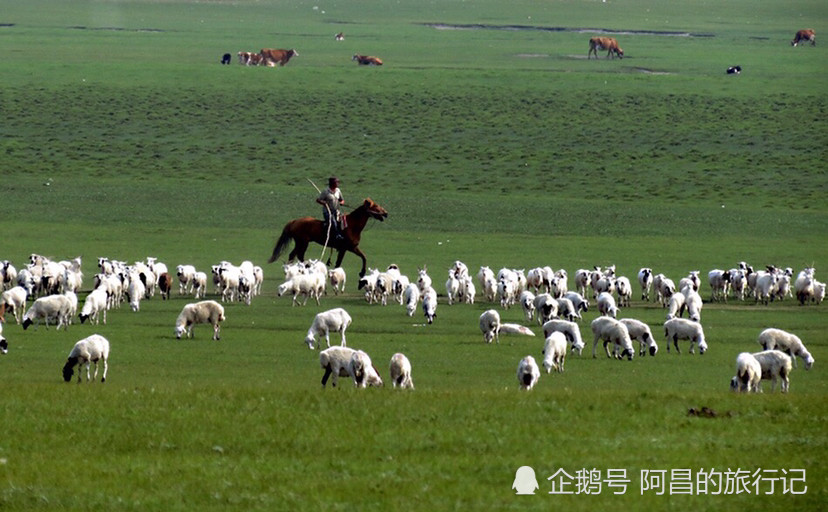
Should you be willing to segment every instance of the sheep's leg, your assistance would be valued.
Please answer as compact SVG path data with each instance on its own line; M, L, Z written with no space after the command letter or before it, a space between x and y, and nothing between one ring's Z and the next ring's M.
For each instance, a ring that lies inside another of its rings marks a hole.
M213 323L214 333L213 340L220 340L220 325L219 323L215 323L214 325Z
M595 358L597 357L596 352L597 345L599 341L599 339L601 338L597 337L594 339L593 348L593 358Z
M108 364L107 359L103 359L103 373L101 381L102 383L106 381L106 379L108 368Z
M94 371L92 375L92 379L91 381L93 381L97 379L98 369L98 360L94 360L93 362L95 363L95 367ZM87 380L89 382L90 382L89 376Z
M329 363L329 365L325 367L325 372L321 381L323 388L326 386L328 380L332 373L331 365ZM334 375L334 380L332 384L333 388L335 385L336 378Z
M330 342L329 331L326 329L325 333L326 345L329 349L330 345Z

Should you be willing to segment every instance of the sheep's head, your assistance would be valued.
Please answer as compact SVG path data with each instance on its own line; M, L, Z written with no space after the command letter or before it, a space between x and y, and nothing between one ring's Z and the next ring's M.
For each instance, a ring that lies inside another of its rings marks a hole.
M658 347L654 342L651 346L650 344L649 350L650 356L654 356L656 355L658 350Z
M62 370L64 382L69 382L72 378L74 372L73 368L78 363L77 358L68 358L68 359Z
M182 324L176 325L175 332L176 339L181 339L182 335L186 332L186 326Z
M8 343L5 337L0 336L0 353L5 354L8 352Z
M313 350L314 349L315 337L311 334L312 335L308 335L305 339L305 343L308 345L309 349Z
M700 355L702 355L707 351L708 347L707 343L704 339L700 339L698 343L698 344Z
M730 387L731 391L735 391L733 392L739 391L740 387L740 383L738 377L735 376L731 379L730 383Z
M621 352L620 357L620 359L622 359L626 356L629 361L633 360L634 355L634 351L629 349L625 349Z
M809 353L805 359L805 368L806 370L810 370L815 360ZM1 346L2 342L0 342ZM5 341L4 339L3 342Z
M32 323L33 323L31 319L32 318L25 318L22 323L22 326L25 331Z

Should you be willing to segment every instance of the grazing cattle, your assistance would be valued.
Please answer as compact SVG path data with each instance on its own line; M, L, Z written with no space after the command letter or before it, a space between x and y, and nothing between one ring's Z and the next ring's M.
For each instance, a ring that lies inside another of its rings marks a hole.
M621 60L623 57L623 50L620 48L616 39L609 37L591 37L589 43L588 60L594 52L596 59L598 58L597 51L600 50L608 50L607 57L608 59L611 55L614 60L616 54Z
M280 66L284 66L292 57L300 55L293 49L288 50L280 49L273 49L265 48L260 51L261 61L269 66L274 66L278 63Z
M740 74L741 70L741 67L737 65L738 66L732 66L728 68L727 67L726 73L729 74Z
M343 32L340 32L335 35L335 40L338 41L342 41L344 40L344 36Z
M806 42L810 41L812 46L815 46L815 31L812 29L801 29L795 34L795 38L791 41L791 45L795 47L802 42Z
M384 64L381 59L377 57L360 55L355 54L352 59L353 61L357 61L359 65L369 65L380 66Z
M230 53L225 53L222 58L221 60L221 64L224 65L229 65L231 61L232 57Z

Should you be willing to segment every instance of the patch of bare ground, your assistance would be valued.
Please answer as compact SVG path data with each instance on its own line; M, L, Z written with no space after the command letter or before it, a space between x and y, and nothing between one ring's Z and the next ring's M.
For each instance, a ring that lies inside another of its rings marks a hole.
M553 27L530 25L505 25L483 24L452 24L433 22L422 23L420 24L440 30L510 30L514 31L525 30L556 32L564 32L587 33L618 35L646 35L680 37L714 37L714 35L709 33L697 33L677 31L663 31L624 29L591 28L583 27Z

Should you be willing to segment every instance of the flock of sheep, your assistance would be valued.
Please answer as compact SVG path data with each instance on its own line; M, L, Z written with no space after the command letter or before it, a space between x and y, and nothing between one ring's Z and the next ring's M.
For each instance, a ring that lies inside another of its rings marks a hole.
M571 351L580 355L585 345L577 322L589 307L588 292L595 300L600 316L591 322L594 358L598 343L602 341L607 357L632 359L635 353L634 340L639 343L639 355L656 355L659 346L648 324L633 318L617 318L620 307L629 307L633 289L629 278L615 275L615 267L578 270L575 275L575 290L569 290L566 270L554 271L548 267L526 270L502 269L496 274L484 265L473 279L464 263L457 260L449 270L445 287L447 304L474 303L479 285L486 300L500 305L504 310L519 303L528 322L535 320L541 325L545 341L542 364L547 373L564 371L566 355ZM742 261L736 269L709 271L708 276L712 301L745 300L750 297L763 304L793 296L801 303L822 303L826 286L814 278L814 268L806 268L792 281L794 271L770 266L758 272ZM643 300L656 299L667 311L663 327L669 353L672 347L680 354L679 340L690 341L689 352L693 353L696 345L702 355L708 348L701 320L703 301L700 293L701 281L698 271L692 271L676 285L673 280L642 267L637 277ZM760 391L759 381L782 379L782 391L788 391L791 356L802 358L808 370L815 360L796 335L777 329L767 329L760 334L759 341L765 351L754 354L742 353L737 359L737 374L730 383L733 390ZM324 337L328 348L320 353L320 363L325 372L322 383L326 384L330 374L352 377L358 387L382 384L376 368L365 376L352 368L363 368L370 359L363 351L345 350L345 331L352 321L346 310L337 308L317 314L304 340L310 349L319 348L318 338ZM437 315L437 293L426 267L419 269L414 283L392 264L387 270L370 269L357 285L367 302L385 305L392 302L405 306L406 314L411 317L420 307L427 323L433 323ZM284 264L286 280L280 287L280 292L291 290L294 296L314 297L318 303L328 280L338 294L344 289L345 275L341 268L328 270L317 262L306 264ZM535 336L531 329L523 325L502 322L497 309L489 309L479 316L479 325L485 343L498 342L501 332ZM531 355L520 360L517 375L520 389L531 389L542 375L538 364ZM410 361L399 352L392 359L390 371L393 380L402 374L410 382ZM342 347L330 347L330 332L340 332Z
M99 271L93 278L93 288L78 311L78 294L83 284L82 262L80 257L71 260L55 261L40 255L32 254L29 263L19 271L7 260L0 262L0 281L3 290L0 296L0 352L8 353L8 341L2 334L6 314L10 312L25 331L29 326L41 323L67 329L77 315L81 323L106 323L107 310L120 307L126 300L132 310L138 312L143 299L153 297L158 291L163 299L169 299L174 281L178 282L179 294L203 299L207 292L207 274L196 270L193 265L179 265L175 270L174 280L165 264L152 257L131 265L121 261L98 258ZM262 268L246 261L237 266L227 261L212 266L212 279L215 293L225 302L240 301L249 305L253 297L260 294L264 277ZM198 324L210 324L213 328L213 340L219 340L221 322L225 320L224 306L213 300L203 300L184 305L175 322L175 336L179 339L183 336L192 337L194 326ZM88 381L90 378L89 363L95 363L95 379L99 360L103 362L102 382L106 379L109 341L96 333L79 341L70 352L63 372L66 382L72 378L74 366L86 364ZM27 309L26 304L30 298L35 298Z
M593 358L600 340L608 357L632 359L636 351L632 340L639 342L639 354L655 356L659 348L648 324L632 318L617 318L620 308L629 306L633 290L629 277L615 275L615 266L575 272L575 290L569 290L567 271L541 267L525 270L503 268L496 274L484 265L473 279L466 265L458 260L449 268L445 296L448 304L476 302L478 285L485 300L506 309L519 304L527 321L540 324L545 339L542 364L547 373L564 371L567 352L582 353L584 346L578 322L594 298L600 315L590 325L593 335ZM106 311L127 301L134 312L140 309L140 301L160 291L163 300L170 297L174 279L165 265L152 258L132 265L100 257L93 287L78 314L77 293L82 285L81 258L57 262L33 253L28 264L18 272L9 261L0 262L0 278L3 286L0 319L10 312L23 328L42 322L66 328L76 315L81 322L106 323ZM709 271L710 301L744 300L749 297L762 304L794 296L801 304L820 303L824 299L825 285L814 278L814 268L803 269L794 280L793 270L770 266L758 272L742 261L735 269ZM701 321L703 302L700 294L701 280L696 270L675 284L670 278L643 267L637 275L642 300L656 300L668 311L663 326L669 353L671 344L680 353L678 340L688 340L692 354L696 345L702 355L708 348ZM344 308L336 308L316 314L304 340L310 349L319 348L323 336L328 347L320 352L324 387L332 374L334 387L339 376L350 377L357 387L382 385L382 379L366 352L347 348L345 332L353 320ZM731 389L748 392L760 391L760 380L780 380L783 393L789 389L789 374L798 356L809 370L815 361L797 335L770 328L758 336L763 352L739 354ZM437 318L438 295L426 267L419 269L414 283L393 264L384 271L370 269L357 285L367 302L385 305L391 301L403 306L409 318L420 307L428 324ZM317 303L330 288L336 295L345 291L346 275L342 268L329 269L317 260L283 265L285 280L278 288L278 297L290 293L293 305L304 304L312 297ZM238 266L226 261L212 266L213 291L223 302L242 301L249 305L252 298L261 293L264 271L247 260ZM195 324L211 324L214 340L220 339L220 327L225 318L224 307L213 299L186 304L175 321L175 337L192 336ZM103 381L106 377L110 342L96 333L80 341L72 348L64 368L64 380L71 380L75 365L86 365L89 381L91 364L103 362ZM501 321L497 309L489 309L478 317L484 343L498 342L501 332L534 336L530 327ZM180 294L205 299L208 276L191 265L179 265L174 272ZM413 388L410 361L403 353L394 353L388 369L394 387ZM531 355L520 360L517 377L521 389L531 389L541 376L538 364ZM7 353L8 345L0 324L0 352ZM340 333L341 345L330 347L330 333ZM26 300L38 296L26 310Z

